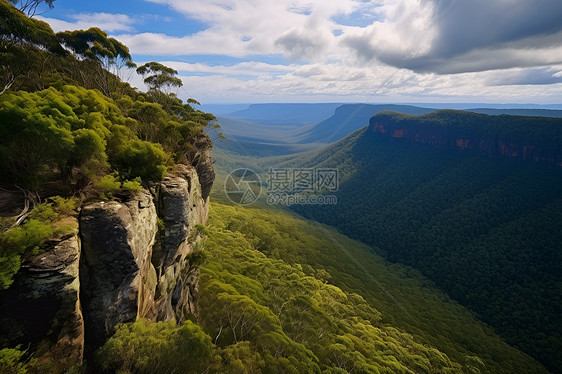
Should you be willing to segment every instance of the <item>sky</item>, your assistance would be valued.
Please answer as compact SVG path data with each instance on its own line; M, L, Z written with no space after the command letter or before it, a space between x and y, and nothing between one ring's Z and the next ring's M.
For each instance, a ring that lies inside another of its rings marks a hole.
M48 22L55 31L82 29L97 26L128 46L136 64L158 61L177 70L184 85L176 94L185 99L191 97L207 104L275 102L359 102L363 103L450 102L562 104L562 0L136 0L99 0L93 1L55 0L54 9L35 17ZM134 86L144 89L142 78L134 74L126 74Z

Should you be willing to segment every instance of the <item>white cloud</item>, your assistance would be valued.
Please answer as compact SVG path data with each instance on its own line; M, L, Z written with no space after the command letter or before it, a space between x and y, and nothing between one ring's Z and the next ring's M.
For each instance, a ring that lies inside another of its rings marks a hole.
M217 54L239 57L255 55L283 54L289 58L300 59L318 59L320 55L330 56L332 47L335 43L334 31L341 27L331 19L336 16L351 13L368 5L370 1L351 0L220 0L209 2L190 0L147 0L152 2L167 5L189 18L198 20L208 26L205 30L182 37L170 37L163 34L150 33L121 35L119 39L128 44L132 51L143 54L177 55L198 54Z
M133 55L148 55L179 71L186 86L179 92L185 97L193 95L197 99L215 101L321 101L330 98L341 101L422 101L429 97L471 101L489 100L555 102L562 96L561 69L562 59L562 3L558 0L540 0L541 6L532 0L218 0L145 0L166 6L204 25L203 30L186 35L172 36L165 33L134 32L133 25L141 29L142 22L125 15L101 13L77 14L69 22L44 18L55 30L83 28L97 26L108 31L129 47ZM236 57L246 61L234 64L205 63L201 56L208 55ZM280 56L294 61L288 64L279 64ZM142 87L142 81L135 77L133 82Z
M190 63L174 61L160 61L165 65L173 68L181 73L183 72L192 73L204 73L216 75L231 75L242 76L247 75L252 76L275 75L283 75L293 71L298 70L301 65L288 65L270 64L259 62L248 61L229 66L220 65L218 66L213 66L201 63Z
M491 86L490 82L500 74L506 78L534 76L532 72L522 69L467 73L451 75L427 74L418 74L412 71L385 66L371 67L349 67L339 63L292 66L292 71L283 74L280 67L274 65L271 69L265 67L257 68L256 74L248 78L237 75L244 68L240 66L226 67L210 67L191 69L218 73L220 74L200 76L180 74L184 84L184 89L180 90L180 96L193 97L203 102L211 103L224 102L294 102L307 101L311 102L332 101L379 102L415 102L436 100L475 102L529 102L531 97L533 102L556 103L562 94L562 84L515 86L511 85ZM275 72L269 75L264 73L269 70Z
M123 14L97 13L81 13L69 16L72 21L70 22L57 19L38 16L35 18L48 22L55 32L70 30L87 29L91 27L97 27L107 32L114 32L123 31L130 32L135 30L133 28L134 20L127 15Z

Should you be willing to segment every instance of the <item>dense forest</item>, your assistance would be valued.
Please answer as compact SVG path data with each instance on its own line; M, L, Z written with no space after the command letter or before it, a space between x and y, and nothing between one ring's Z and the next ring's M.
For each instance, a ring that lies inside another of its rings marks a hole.
M455 373L481 373L546 372L540 364L505 343L487 327L442 293L413 269L398 265L389 266L367 246L345 237L334 230L270 208L253 209L213 204L209 225L199 228L206 237L202 251L195 254L202 264L200 309L197 318L179 327L169 324L150 324L143 320L121 326L101 350L98 356L105 368L127 372L201 372L256 373L260 372L281 373L319 372L328 373ZM198 357L194 363L184 357Z
M562 334L561 316L562 234L562 171L560 167L501 156L482 154L475 150L458 150L454 135L448 144L420 144L408 137L398 138L372 131L378 123L392 128L386 119L406 122L409 129L418 128L430 139L431 131L442 131L451 125L453 133L476 133L485 138L487 129L477 126L481 115L445 111L423 116L416 122L416 116L383 113L373 118L373 126L356 132L325 150L288 161L284 165L338 167L342 175L342 182L337 193L338 204L333 206L293 206L294 210L308 217L337 227L345 234L377 247L386 259L415 267L453 298L474 311L508 341L545 363L552 371L561 368ZM533 118L527 123L524 117L515 118L511 127L510 117L499 116L486 128L522 139L531 132L528 142L542 142L550 154L556 154L560 131L553 120Z

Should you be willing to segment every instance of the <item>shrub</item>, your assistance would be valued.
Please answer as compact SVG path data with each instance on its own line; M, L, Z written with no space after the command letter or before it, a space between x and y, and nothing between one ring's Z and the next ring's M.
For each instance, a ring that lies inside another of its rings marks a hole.
M6 374L23 374L28 373L28 366L34 362L25 361L24 356L26 352L21 350L19 346L15 348L7 348L0 350L0 372Z
M60 216L53 208L53 203L45 203L36 206L29 214L29 218L35 219L44 222L52 222L60 218Z
M2 248L8 253L21 254L28 250L37 249L47 239L53 236L54 232L50 224L34 219L28 219L24 225L12 229L2 234L0 239L3 243Z
M158 181L162 179L166 170L165 163L167 155L159 144L154 144L146 141L132 140L124 145L113 157L111 161L114 167L118 170L120 174L129 179L140 177L144 180Z
M106 175L93 184L101 193L101 198L108 198L110 197L121 188L121 183L117 180L115 176L111 175Z
M142 186L140 177L138 177L133 180L126 180L122 183L122 187L125 189L134 193L137 193L141 191Z
M78 200L75 198L63 198L59 196L55 196L50 198L53 203L53 209L61 215L70 215L74 213L78 206Z
M159 373L170 373L174 372L187 373L199 373L205 371L214 357L213 352L214 348L210 336L204 333L199 326L189 321L179 328L172 322L162 323L164 322L152 323L142 319L132 323L119 325L116 332L99 351L97 357L103 368L112 372Z
M4 256L3 253L0 257L0 290L4 290L8 288L13 283L13 279L14 275L18 272L21 265L21 259L19 255L10 255ZM0 363L0 368L2 367Z
M53 202L38 205L30 212L29 216L23 225L6 230L0 234L0 290L6 289L12 284L14 275L17 273L21 265L21 255L28 251L37 251L42 244L48 239L65 235L72 232L75 228L75 224L67 223L61 220L62 216L72 214L77 207L77 200L73 198L66 199L58 196L49 199Z

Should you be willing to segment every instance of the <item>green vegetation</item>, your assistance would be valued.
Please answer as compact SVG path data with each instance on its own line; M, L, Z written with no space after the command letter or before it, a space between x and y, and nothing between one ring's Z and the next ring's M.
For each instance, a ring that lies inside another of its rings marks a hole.
M330 229L295 218L286 212L214 205L209 226L198 226L189 240L204 236L205 249L198 247L187 260L194 265L202 265L198 319L180 325L142 321L121 325L96 355L99 366L109 372L167 373L171 372L284 373L318 372L331 373L360 372L370 373L545 372L541 365L507 344L410 267L387 264L368 247L343 236ZM202 130L216 118L193 108L200 103L190 98L186 104L170 91L182 85L175 70L152 61L136 69L151 89L146 93L139 92L118 77L126 69L136 68L127 47L97 28L55 34L46 23L31 18L40 6L52 7L53 1L9 1L21 7L21 12L4 0L0 0L0 178L3 188L22 190L26 208L18 215L2 219L0 239L0 293L10 287L25 255L39 253L49 239L60 239L76 232L76 209L85 201L124 197L161 180L177 163L194 163L209 140ZM450 294L476 308L484 301L491 303L478 310L501 326L503 333L524 348L536 343L545 355L552 355L560 341L544 334L546 328L558 332L552 303L559 303L560 285L550 278L560 263L550 241L561 240L547 231L560 228L560 197L550 190L560 180L542 169L533 173L501 165L489 172L485 162L464 161L456 155L444 159L431 153L426 159L403 149L396 151L366 142L359 146L341 143L335 148L351 187L342 188L341 202L353 202L351 213L329 213L344 223L343 229L368 242L357 233L373 224L379 230L373 236L391 259L414 263L441 285L454 284ZM0 349L0 372L23 373L33 364L33 354L18 347ZM352 198L373 191L353 178L374 183L380 196L365 204ZM532 276L543 271L545 288L539 291ZM502 260L508 261L513 284L503 278ZM537 328L539 306L546 311L544 329ZM524 342L512 327L526 323L527 328ZM444 205L459 201L462 219ZM513 316L500 312L516 308L529 313ZM411 180L426 188L417 192L404 181ZM446 262L430 254L441 254L454 249ZM484 282L500 285L496 291L480 286ZM427 214L420 217L416 208L421 201ZM363 175L373 165L383 172ZM514 299L503 298L497 292L521 296ZM468 238L458 227L468 227L472 234ZM517 207L503 211L502 201ZM556 259L548 266L540 256ZM535 177L546 184L538 186L530 181ZM349 147L358 152L348 161ZM450 271L438 272L443 266L450 266ZM406 251L415 244L419 252ZM377 210L387 215L368 215ZM532 246L536 255L525 250Z
M29 214L23 225L19 226L14 225L13 227L0 233L0 291L8 288L13 283L13 277L19 269L21 264L21 256L28 251L38 252L42 244L48 239L53 239L60 238L77 230L74 223L67 222L64 218L74 214L77 207L77 203L76 199L65 199L58 196L48 199L51 201L36 206Z
M29 372L28 369L34 364L35 360L26 360L25 356L27 352L18 347L16 348L6 348L0 350L0 372L7 374L25 374Z
M180 328L165 324L151 324L141 321L121 327L102 349L99 356L106 367L123 368L131 372L170 372L153 368L159 363L171 362L173 368L183 372L202 372L205 368L212 372L248 373L267 372L321 372L330 373L363 372L397 373L450 372L537 373L546 371L538 363L505 343L487 327L437 289L417 272L407 267L387 264L367 246L343 236L333 230L295 217L286 212L269 209L251 209L213 204L209 225L199 231L207 235L205 243L206 262L201 269L200 292L200 308L196 325L189 322ZM192 369L184 366L200 354L203 366ZM170 343L181 333L186 336L182 348ZM181 364L174 358L180 355L186 358Z
M0 97L0 116L2 120L0 128L0 147L1 161L8 180L28 189L36 189L47 181L54 179L72 185L79 189L113 171L117 171L125 179L141 178L146 181L161 180L167 167L180 160L189 149L189 136L199 133L207 122L202 117L199 122L185 121L164 111L159 104L147 102L140 96L135 102L129 97L123 97L115 101L98 92L75 86L64 86L59 90L51 88L36 92L8 92Z
M211 338L207 335L196 325L190 321L178 328L173 322L163 323L150 323L142 319L130 324L120 325L113 337L108 340L98 354L98 359L102 364L102 368L111 372L130 373L172 373L176 372L185 373L201 373L206 369L214 358Z
M391 126L398 125L402 128L409 129L415 129L421 131L446 129L452 140L469 137L480 139L487 139L494 136L507 141L521 141L541 148L545 156L549 156L559 150L562 145L562 120L558 118L502 115L494 116L455 110L439 110L427 114L415 115L386 111L380 112L370 119L370 123L378 122Z
M293 209L305 216L335 226L345 234L378 248L386 259L415 267L453 298L474 311L508 341L547 365L552 370L562 367L562 327L560 320L562 273L562 188L562 173L559 167L502 158L494 158L448 149L438 149L425 145L411 145L407 139L392 139L362 129L326 150L287 164L306 166L337 167L342 174L342 182L337 193L338 204L334 206L300 206ZM549 152L554 152L560 130L550 118L538 124L539 119L532 119L525 128L524 116L511 126L504 122L506 117L498 116L497 123L489 124L493 133L501 129L503 136L518 138L536 130L529 140L549 134L548 139L535 139ZM481 115L468 114L464 125L462 113L446 111L423 116L421 125L414 123L415 116L396 115L393 120L407 122L414 126L432 127L436 129L452 126L454 132L487 135L473 121ZM374 117L378 122L392 114L384 114Z
M39 205L40 200L57 194L64 197L79 196L84 200L111 198L117 194L139 192L142 186L162 179L166 171L178 162L189 162L197 153L197 143L207 136L202 131L215 116L194 109L190 104L198 104L194 99L185 104L166 88L182 85L173 70L154 62L141 66L141 73L153 73L157 82L148 93L139 92L117 77L124 67L134 68L128 48L98 28L54 33L47 23L30 18L40 6L52 7L54 1L11 1L22 9L18 11L5 0L0 0L0 176L3 188L23 190L26 199L26 209L34 209L28 217L23 211L15 225L7 225L0 237L0 289L8 288L25 252L36 249L47 239L59 236L64 229L55 225L56 219L47 215L62 207L63 200L55 200L51 203ZM67 206L65 215L71 214L76 207Z

